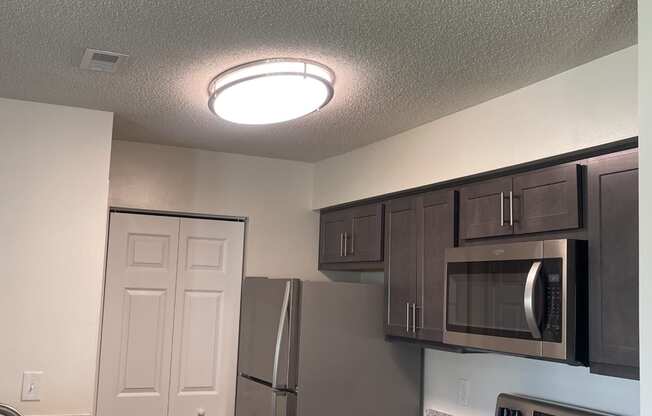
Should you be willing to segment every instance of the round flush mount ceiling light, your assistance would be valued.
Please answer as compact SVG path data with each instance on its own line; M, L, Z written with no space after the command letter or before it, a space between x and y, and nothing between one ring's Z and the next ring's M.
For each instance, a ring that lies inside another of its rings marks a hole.
M334 73L327 67L314 61L286 58L255 61L232 68L222 73L212 80L209 86L209 107L212 112L223 119L234 123L254 125L270 124L282 122L298 118L320 109L330 101L333 95Z

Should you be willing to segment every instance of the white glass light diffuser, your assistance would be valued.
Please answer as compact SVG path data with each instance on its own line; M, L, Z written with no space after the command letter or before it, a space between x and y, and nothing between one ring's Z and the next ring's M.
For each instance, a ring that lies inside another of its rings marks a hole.
M257 125L278 123L298 118L318 110L328 103L333 95L334 74L329 68L312 61L292 59L268 59L249 63L228 70L214 78L209 87L209 108L213 113L230 122L241 124Z

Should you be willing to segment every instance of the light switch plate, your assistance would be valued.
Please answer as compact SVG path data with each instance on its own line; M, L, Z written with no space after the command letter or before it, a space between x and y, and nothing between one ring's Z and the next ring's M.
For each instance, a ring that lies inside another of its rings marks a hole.
M23 401L40 401L41 385L41 381L43 373L42 371L27 371L23 373L23 379L21 399Z

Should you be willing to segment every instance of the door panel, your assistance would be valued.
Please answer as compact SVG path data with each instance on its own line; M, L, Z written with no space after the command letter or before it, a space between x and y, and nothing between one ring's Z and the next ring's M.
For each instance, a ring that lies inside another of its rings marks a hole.
M387 308L386 325L386 330L389 335L413 337L411 305L417 302L416 272L417 256L417 225L416 198L409 197L388 202L386 211L385 280Z
M580 195L579 186L581 174L581 166L573 164L564 166L551 168L515 176L513 180L514 194L514 234L521 234L577 228L581 227L580 218Z
M172 364L169 409L171 415L195 415L202 409L209 415L225 415L234 413L237 372L237 348L243 256L244 224L240 222L193 219L181 219L180 226L175 311Z
M347 261L365 262L366 261L382 261L382 204L379 204L350 208L351 222L351 230L347 231L346 252Z
M512 189L512 182L511 177L507 177L474 184L461 188L460 193L460 234L462 239L470 239L495 236L508 235L512 234L513 228L509 222L509 193Z
M336 263L345 261L344 254L344 232L351 232L351 226L350 219L345 212L339 211L322 214L320 218L320 263Z
M639 356L638 303L638 214L638 161L636 151L598 159L589 163L589 202L591 207L589 252L590 266L590 357L592 371L610 375L624 375L630 378L638 378Z
M420 248L418 260L419 274L418 285L419 291L419 325L418 338L429 341L438 342L443 341L443 325L445 266L445 249L454 247L455 243L455 192L451 190L444 190L425 194L422 198L422 222L419 235Z
M97 412L99 416L127 415L162 416L167 415L174 306L174 296L178 247L179 219L166 217L119 213L111 213L110 224L101 343Z

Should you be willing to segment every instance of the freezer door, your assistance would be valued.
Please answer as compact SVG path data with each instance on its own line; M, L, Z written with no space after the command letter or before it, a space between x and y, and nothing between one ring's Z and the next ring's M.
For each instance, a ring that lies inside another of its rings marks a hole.
M275 390L266 385L243 377L239 377L238 381L236 405L236 416L296 416L296 395L292 393Z
M239 374L251 378L259 380L276 388L294 390L296 386L298 319L298 301L300 286L299 281L295 279L246 278L243 285L239 357Z

